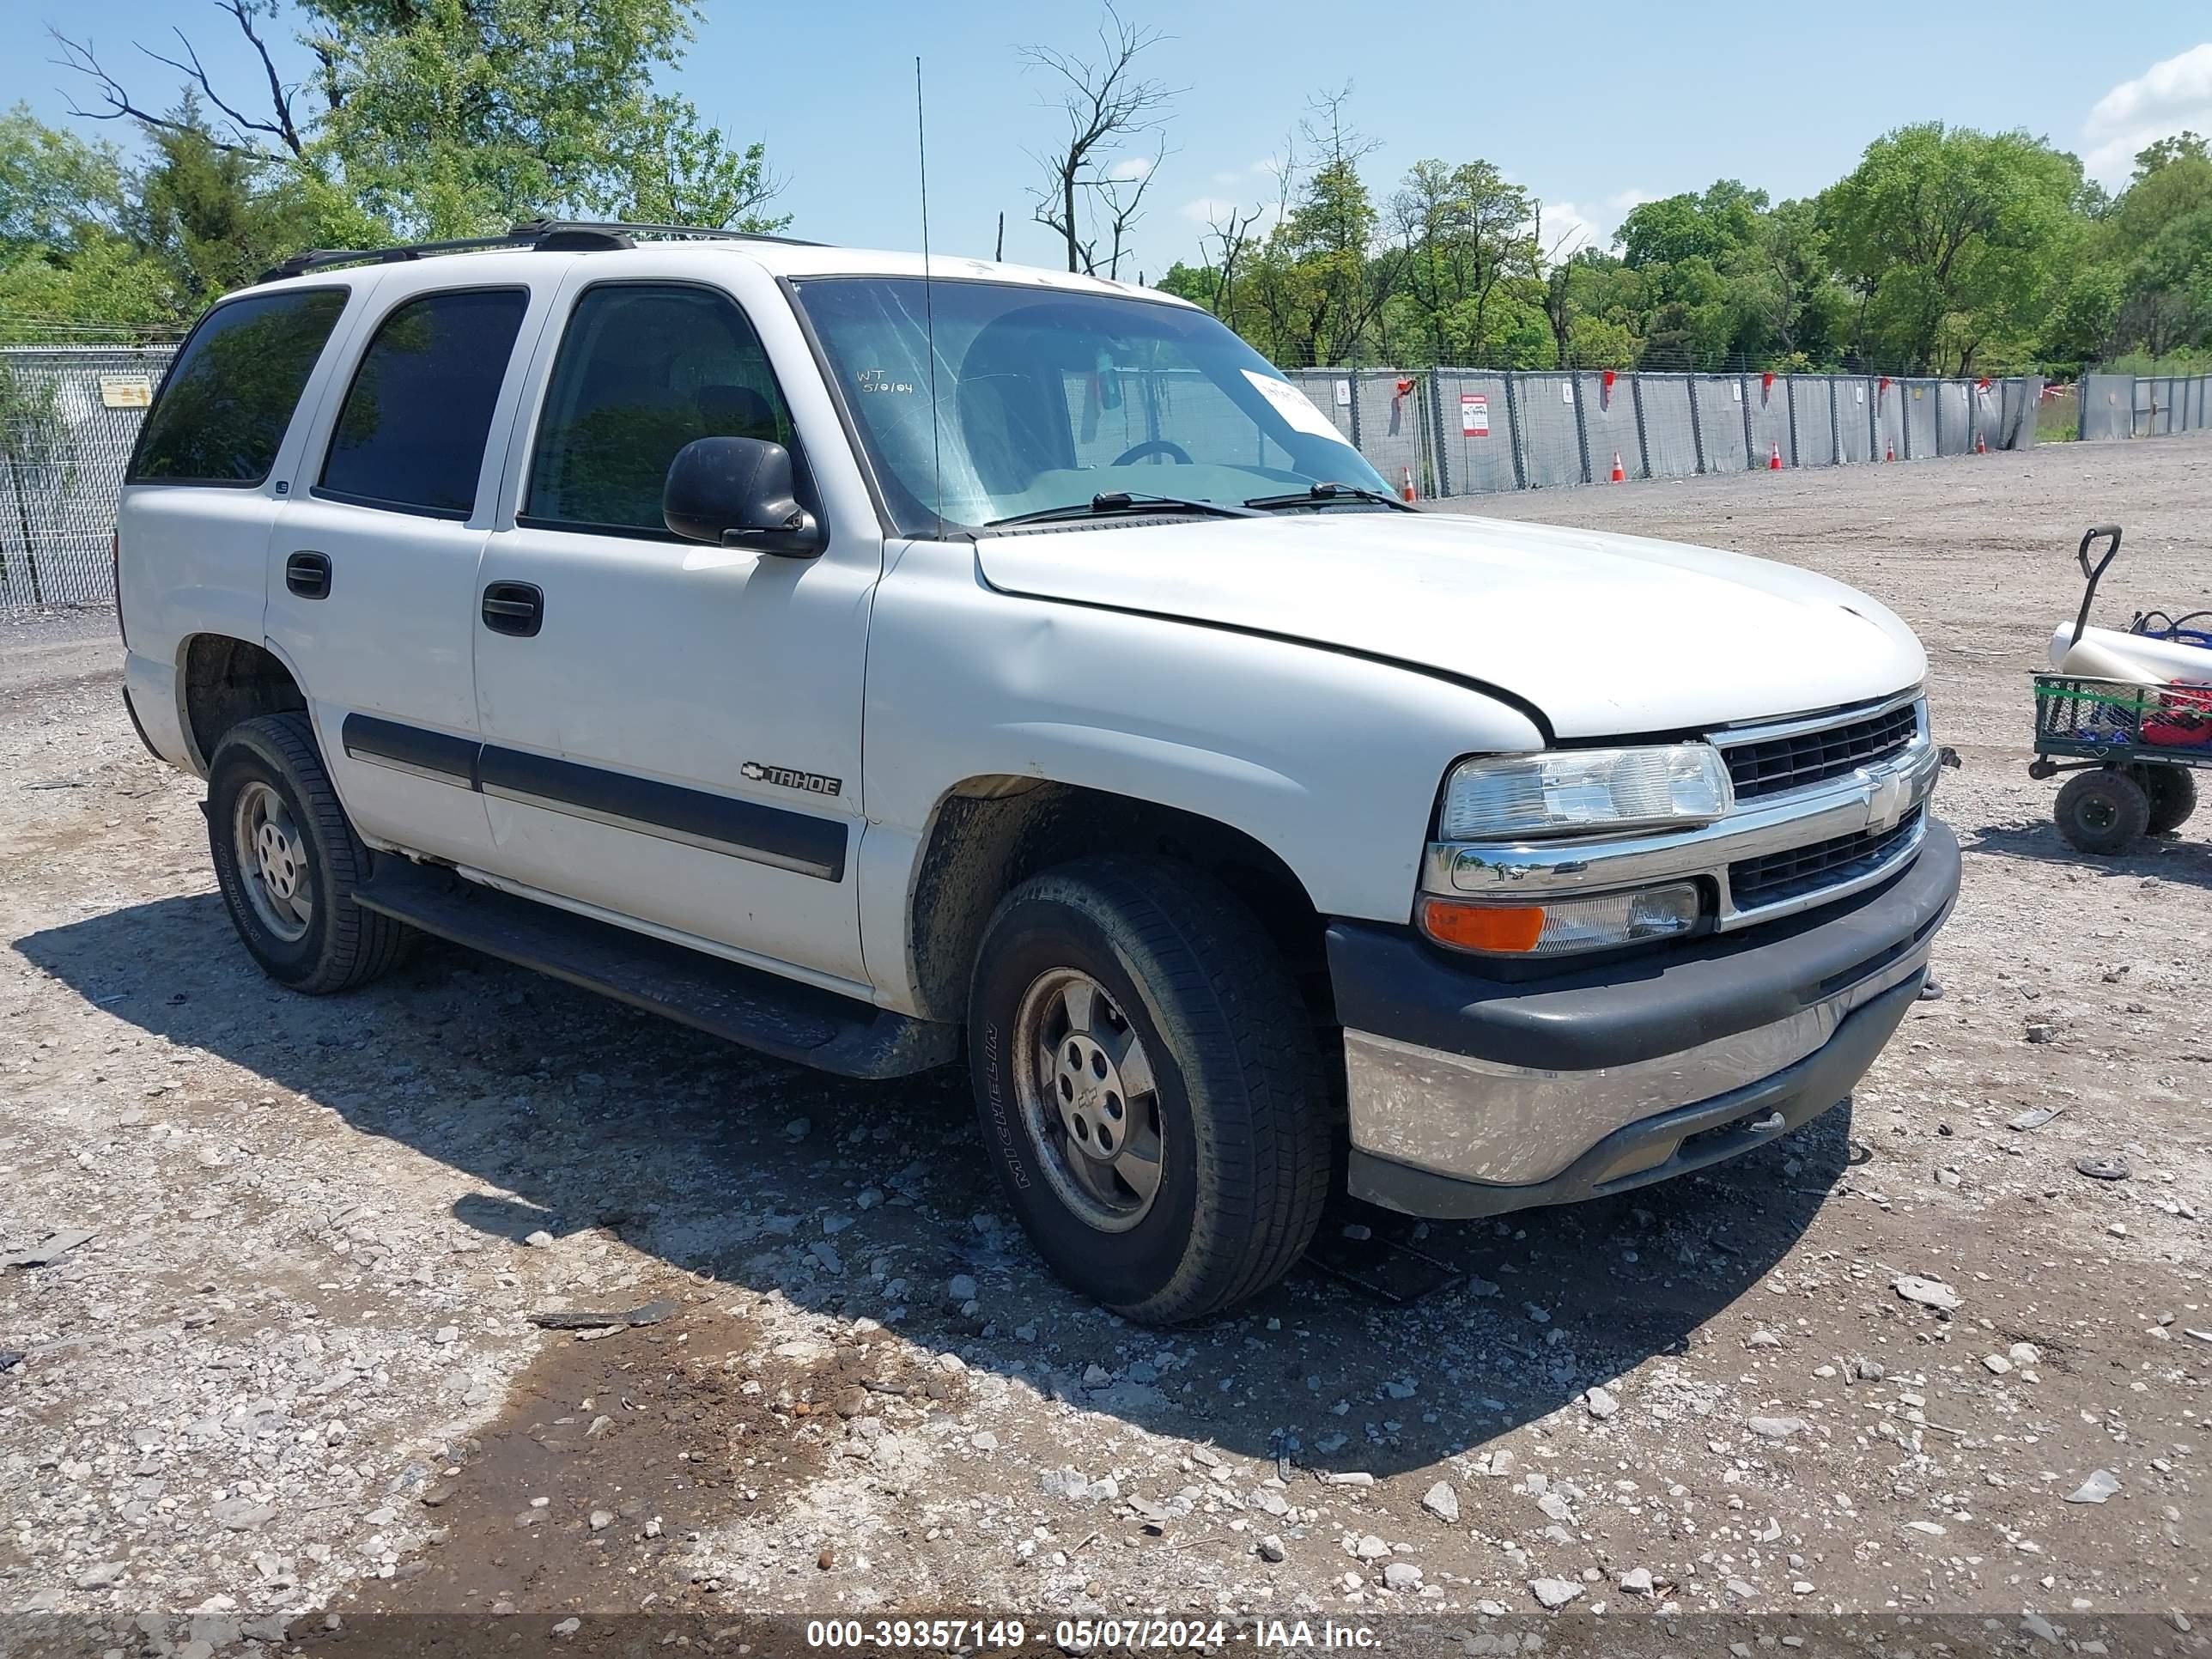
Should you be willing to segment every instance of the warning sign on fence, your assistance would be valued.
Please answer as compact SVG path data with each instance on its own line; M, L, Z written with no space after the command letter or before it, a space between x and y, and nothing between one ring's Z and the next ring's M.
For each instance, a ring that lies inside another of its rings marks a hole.
M1462 435L1487 437L1490 434L1489 406L1486 394L1462 393L1460 398Z
M142 409L149 407L152 397L151 377L141 374L101 374L99 380L102 405L111 409Z

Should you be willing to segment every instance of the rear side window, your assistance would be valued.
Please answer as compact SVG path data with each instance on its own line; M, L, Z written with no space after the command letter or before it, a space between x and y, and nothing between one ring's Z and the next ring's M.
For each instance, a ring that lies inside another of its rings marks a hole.
M503 289L435 294L407 302L386 317L364 353L333 431L317 493L362 504L465 519L471 514L494 409L528 301L527 290Z
M345 289L289 291L232 301L216 307L199 324L173 367L142 430L127 482L251 485L265 480L310 374L347 302Z
M763 347L746 317L726 295L691 286L635 284L594 287L579 300L567 327L547 391L521 521L533 525L667 535L661 509L665 477L676 454L689 442L705 436L744 436L779 442L792 449L801 501L811 495L792 422Z

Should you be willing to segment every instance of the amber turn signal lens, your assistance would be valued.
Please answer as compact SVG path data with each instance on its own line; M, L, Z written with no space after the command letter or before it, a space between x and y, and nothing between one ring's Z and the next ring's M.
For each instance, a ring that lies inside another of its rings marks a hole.
M1431 898L1423 901L1423 930L1439 942L1463 949L1505 953L1525 953L1534 949L1543 933L1546 915L1542 907L1507 907L1459 902Z

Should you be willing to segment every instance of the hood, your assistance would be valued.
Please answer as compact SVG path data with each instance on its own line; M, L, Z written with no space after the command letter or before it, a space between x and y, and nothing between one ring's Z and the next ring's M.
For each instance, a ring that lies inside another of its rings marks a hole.
M1499 687L1541 709L1560 738L1663 733L1808 712L1895 693L1921 681L1926 661L1916 636L1887 608L1837 581L1782 563L1710 549L1597 532L1438 514L1334 512L988 537L976 548L985 580L1004 592L1239 628L1386 658Z

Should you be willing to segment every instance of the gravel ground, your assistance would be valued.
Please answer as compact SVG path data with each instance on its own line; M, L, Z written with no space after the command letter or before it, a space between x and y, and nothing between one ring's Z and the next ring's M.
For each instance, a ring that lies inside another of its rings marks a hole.
M2130 532L2100 614L2212 599L2212 442L2186 438L1948 461L1486 499L1479 510L1735 546L1831 572L1893 605L1927 641L1938 734L1963 757L1940 799L1967 848L1966 892L1936 962L1946 996L1920 1004L1850 1105L1730 1166L1617 1201L1344 1240L1238 1318L1172 1334L1137 1329L1067 1297L1042 1272L992 1191L960 1079L856 1086L759 1060L529 974L438 945L368 993L308 1001L264 982L234 942L210 878L198 787L143 754L121 711L110 617L0 626L0 1256L84 1231L51 1265L0 1268L0 1608L64 1614L11 1627L134 1654L277 1642L360 1651L380 1610L497 1615L529 1650L635 1610L702 1619L701 1646L747 1613L1227 1613L1355 1620L1430 1612L1454 1630L1613 1629L1648 1609L1738 1616L1760 1642L1825 1616L1985 1614L2026 1635L2142 1642L2201 1651L2212 1516L2206 962L2212 866L2197 825L2119 861L2074 857L2049 824L2053 786L2027 779L2027 671L2079 593L2069 551L2086 522L2117 517Z

